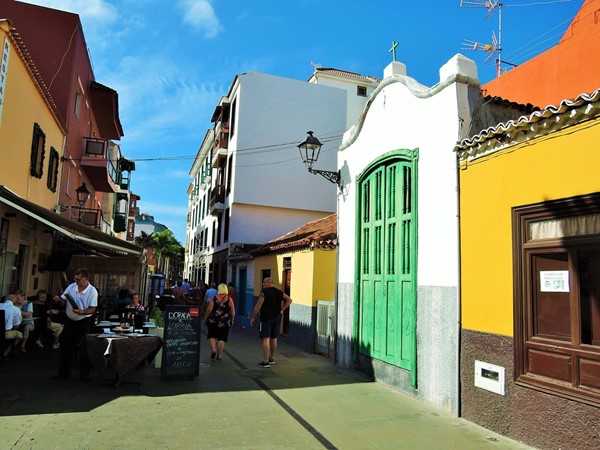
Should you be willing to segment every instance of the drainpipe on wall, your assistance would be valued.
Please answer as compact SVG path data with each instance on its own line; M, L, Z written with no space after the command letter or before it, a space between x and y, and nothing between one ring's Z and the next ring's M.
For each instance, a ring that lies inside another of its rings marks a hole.
M461 236L460 219L461 215L460 196L460 169L458 151L455 155L456 179L457 211L457 246L458 244L457 253L458 260L457 263L458 274L457 281L457 318L456 318L458 330L457 337L457 366L458 370L457 379L457 411L458 417L461 417L461 340L462 324L461 277L462 272L461 267ZM462 127L464 123L463 119L459 117L459 141L461 138Z
M338 333L337 335L338 327L338 307L339 295L338 291L339 279L339 222L339 191L336 196L336 272L335 281L334 308L335 321L334 324L335 328L334 332L333 361L334 365L337 365L337 351Z

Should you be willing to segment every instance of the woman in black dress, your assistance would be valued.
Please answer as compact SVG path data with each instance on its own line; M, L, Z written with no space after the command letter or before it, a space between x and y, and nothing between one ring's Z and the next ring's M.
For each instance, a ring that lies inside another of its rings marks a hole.
M206 313L206 322L208 329L207 337L211 348L211 360L221 360L225 344L228 338L229 328L234 324L235 310L234 303L228 293L228 288L226 284L220 284L218 287L218 293L209 304Z

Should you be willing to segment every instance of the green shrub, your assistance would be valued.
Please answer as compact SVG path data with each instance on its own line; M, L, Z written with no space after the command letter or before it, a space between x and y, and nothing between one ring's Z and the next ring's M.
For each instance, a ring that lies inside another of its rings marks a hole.
M164 316L162 311L158 307L154 307L150 315L150 319L154 319L156 326L160 328L164 328Z

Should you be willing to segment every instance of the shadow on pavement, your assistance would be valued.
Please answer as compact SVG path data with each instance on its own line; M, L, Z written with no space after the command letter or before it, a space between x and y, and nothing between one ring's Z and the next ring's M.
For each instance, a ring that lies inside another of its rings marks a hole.
M160 398L181 395L284 389L362 383L369 381L359 374L337 368L330 359L314 354L310 354L285 343L285 338L281 338L275 365L270 369L262 369L256 366L260 359L260 341L255 330L236 326L231 331L223 360L210 362L210 351L204 335L201 343L199 377L192 379L162 379L160 369L148 364L128 376L127 380L140 382L140 386L125 384L113 389L112 384L100 379L96 372L92 372L92 382L81 382L75 366L68 380L50 380L57 372L59 351L36 348L18 356L15 362L0 363L1 386L0 391L0 416L12 416L38 414L52 414L91 411L124 396L140 396L156 398L160 404Z

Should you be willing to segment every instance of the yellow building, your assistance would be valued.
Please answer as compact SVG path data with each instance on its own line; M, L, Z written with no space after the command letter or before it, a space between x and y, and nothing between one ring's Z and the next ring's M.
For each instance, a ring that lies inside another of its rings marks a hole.
M260 294L263 279L267 277L273 278L275 287L282 290L292 298L293 302L282 318L281 330L282 336L287 336L288 342L310 351L318 351L328 354L332 352L333 336L326 336L326 329L332 330L332 324L336 322L333 314L335 298L337 241L336 226L336 215L332 214L324 218L313 221L285 235L275 239L251 252L254 257L254 298ZM324 329L317 329L318 308L325 309L330 313L321 320L330 321L324 324Z
M63 151L65 133L55 104L40 76L23 42L8 20L0 20L0 114L0 153L2 157L0 168L0 183L3 193L0 203L1 238L0 243L0 285L2 295L17 289L25 289L29 295L40 289L47 289L48 273L44 271L44 265L52 247L53 235L45 232L43 225L13 208L10 199L12 195L32 202L44 208L51 209L58 203L59 167Z
M456 148L459 157L460 173L461 306L462 312L461 357L461 410L464 417L485 427L540 448L587 448L596 445L600 410L600 178L597 171L600 166L600 89L591 94L580 96L513 121L502 123L460 143Z

